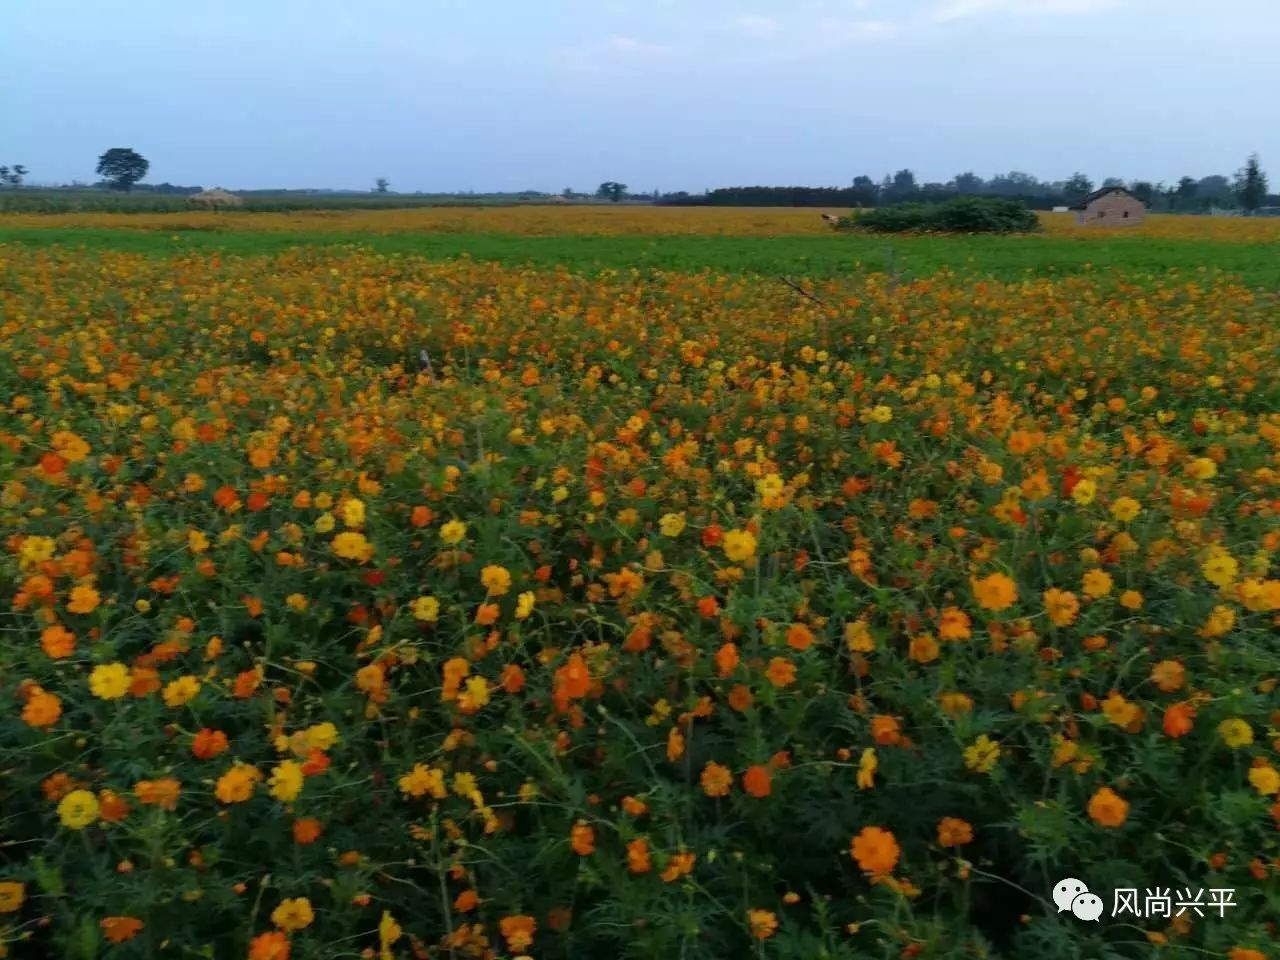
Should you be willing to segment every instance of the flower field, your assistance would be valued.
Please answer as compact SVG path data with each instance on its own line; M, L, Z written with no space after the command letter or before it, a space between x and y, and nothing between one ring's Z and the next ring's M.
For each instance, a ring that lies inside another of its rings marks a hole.
M951 274L805 281L809 298L769 278L688 271L577 273L325 246L243 257L208 251L155 255L0 245L0 954L15 957L486 958L1115 958L1159 956L1268 960L1280 935L1280 328L1276 295L1222 276L1180 281L1134 270L1004 281ZM1234 889L1231 910L1085 923L1051 905L1061 877L1112 888Z

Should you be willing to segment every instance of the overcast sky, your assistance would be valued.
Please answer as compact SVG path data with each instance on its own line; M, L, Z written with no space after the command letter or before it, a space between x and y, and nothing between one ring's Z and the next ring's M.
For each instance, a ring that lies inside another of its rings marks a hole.
M148 181L233 188L294 187L368 188L381 175L402 191L590 189L609 178L646 191L756 184L845 185L855 176L912 167L922 181L1016 169L1054 180L1081 170L1093 176L1174 180L1184 174L1233 173L1254 149L1280 181L1279 0L513 0L2 0L0 16L0 163L27 165L32 182L92 181L96 156L111 146L132 146L152 162Z

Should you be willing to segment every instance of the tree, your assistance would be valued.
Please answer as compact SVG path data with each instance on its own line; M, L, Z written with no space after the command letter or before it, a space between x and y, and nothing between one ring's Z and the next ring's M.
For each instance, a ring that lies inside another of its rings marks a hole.
M596 194L600 199L607 199L615 203L620 201L627 193L627 185L614 181L607 181L600 184Z
M375 188L374 192L384 194L388 192L389 186L389 181L384 177L378 177L375 182Z
M0 184L4 184L15 188L22 185L23 179L28 172L27 168L20 164L16 164L11 167L5 166L0 166Z
M111 148L99 157L96 172L107 180L112 188L128 192L136 182L142 179L149 169L148 161L131 148Z
M1149 206L1152 202L1155 196L1156 188L1152 183L1144 181L1134 181L1131 191L1137 199Z
M1175 192L1179 208L1184 209L1190 209L1193 205L1198 192L1198 180L1189 176L1182 176L1179 181Z
M961 194L977 194L982 192L984 185L983 178L970 171L957 175L954 180L955 190Z
M1268 181L1261 169L1258 154L1250 155L1245 167L1237 175L1237 194L1246 215L1250 215L1265 203L1268 191Z
M1094 191L1093 183L1084 173L1076 172L1065 183L1063 187L1063 194L1069 203L1075 203Z
M1123 178L1115 177L1108 177L1103 180L1102 187L1105 188L1125 188L1125 182Z

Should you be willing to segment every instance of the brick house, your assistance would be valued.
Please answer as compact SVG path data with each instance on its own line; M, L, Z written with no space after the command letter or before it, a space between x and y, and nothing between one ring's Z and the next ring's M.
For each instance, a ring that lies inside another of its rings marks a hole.
M1078 224L1122 227L1140 224L1145 220L1147 206L1128 190L1122 187L1106 187L1093 192L1070 207Z

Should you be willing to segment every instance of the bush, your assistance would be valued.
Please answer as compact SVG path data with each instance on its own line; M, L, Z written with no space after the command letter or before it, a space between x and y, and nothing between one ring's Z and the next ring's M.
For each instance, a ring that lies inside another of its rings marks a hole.
M904 204L872 210L860 215L842 218L839 225L845 229L856 229L879 233L905 233L928 232L953 233L991 233L1002 234L1034 231L1040 229L1037 215L1018 201L1005 199L964 197L938 204Z

